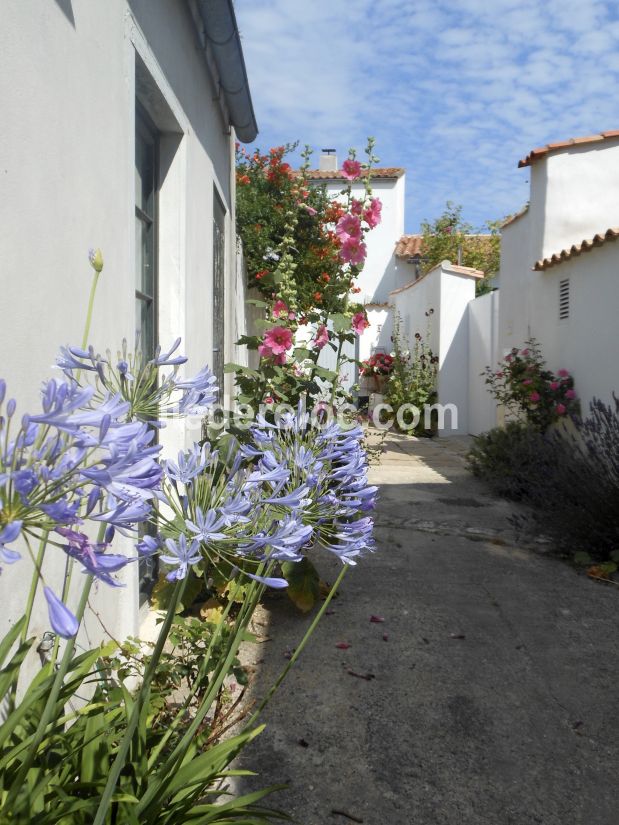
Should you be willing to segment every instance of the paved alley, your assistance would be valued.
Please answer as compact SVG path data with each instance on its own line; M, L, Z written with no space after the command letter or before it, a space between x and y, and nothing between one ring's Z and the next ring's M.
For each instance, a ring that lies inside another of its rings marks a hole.
M619 588L594 582L538 549L519 546L508 519L516 506L491 496L464 468L465 439L419 440L391 434L385 442L381 462L370 474L381 489L376 519L377 551L348 571L340 593L300 659L263 716L268 728L244 757L244 765L260 772L259 785L286 782L290 788L273 796L272 804L288 812L302 825L508 825L618 825L619 815L614 785L619 767L619 726L615 705L619 680L619 643L616 630ZM273 681L310 621L280 596L269 600L260 616L256 696ZM319 557L322 576L332 582L339 569L332 559Z

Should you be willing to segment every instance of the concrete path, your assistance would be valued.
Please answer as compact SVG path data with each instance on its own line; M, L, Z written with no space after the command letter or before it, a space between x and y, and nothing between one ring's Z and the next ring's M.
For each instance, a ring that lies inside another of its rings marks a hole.
M285 782L290 786L272 799L303 825L513 825L619 825L619 804L615 785L619 771L619 642L617 632L618 588L593 582L561 562L517 545L508 520L515 506L493 497L464 470L465 439L419 440L391 435L385 443L381 464L371 472L382 493L376 519L378 551L347 573L341 592L283 686L263 715L268 728L244 757L243 765L261 773L257 785ZM259 647L255 693L260 696L285 663L285 653L299 641L310 619L293 611L285 597L269 601L255 628L266 640ZM330 559L319 559L321 574L332 581L339 569Z

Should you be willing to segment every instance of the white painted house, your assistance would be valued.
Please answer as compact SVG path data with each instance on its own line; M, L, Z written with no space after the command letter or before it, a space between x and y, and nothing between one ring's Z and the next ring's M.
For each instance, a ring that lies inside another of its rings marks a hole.
M518 164L530 171L530 201L527 207L503 225L500 269L501 299L499 334L502 355L532 336L540 342L543 355L552 371L565 368L573 374L584 414L593 396L609 402L613 391L619 393L619 362L615 331L619 314L619 245L616 240L619 230L619 130L555 143L534 150Z
M208 363L220 374L225 360L240 360L233 343L242 330L244 287L236 268L234 142L254 140L257 132L232 0L46 0L5 0L0 33L0 159L0 291L3 313L0 335L3 376L22 413L36 408L41 380L50 375L59 344L80 344L92 272L87 259L89 247L101 247L105 263L97 296L91 341L97 351L116 350L124 337L131 343L139 329L148 350L182 336L192 374ZM140 600L137 565L125 572L125 589L112 592L101 585L93 597L85 634L95 643L103 636L102 623L118 639L137 632L140 619ZM0 632L22 612L31 572L27 560L4 570L0 579ZM160 438L169 453L200 435L170 426ZM45 570L49 585L57 588L65 564L61 553ZM38 635L48 629L47 610L38 610L31 630Z

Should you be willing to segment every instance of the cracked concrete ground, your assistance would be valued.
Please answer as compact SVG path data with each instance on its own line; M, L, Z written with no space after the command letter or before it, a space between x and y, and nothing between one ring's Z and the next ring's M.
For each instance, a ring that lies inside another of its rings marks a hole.
M391 435L385 443L381 464L370 473L382 490L376 516L377 551L348 572L338 597L263 717L268 727L243 757L243 765L261 773L254 786L283 782L290 786L271 800L303 825L347 824L386 825L618 825L619 813L614 786L619 769L619 722L615 706L619 681L618 588L593 582L561 562L517 543L508 519L515 506L494 497L463 468L467 439L419 440ZM286 662L284 653L298 643L311 619L296 612L285 597L270 600L258 618L257 632L266 639L257 647L256 696L261 696ZM332 581L340 568L332 559L319 558L322 576ZM385 618L383 623L370 622L371 615Z

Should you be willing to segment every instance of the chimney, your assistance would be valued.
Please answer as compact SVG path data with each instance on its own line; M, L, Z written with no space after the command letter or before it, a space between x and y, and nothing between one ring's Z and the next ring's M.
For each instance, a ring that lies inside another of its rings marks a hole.
M319 171L337 171L338 168L336 150L334 149L322 149L319 161Z

